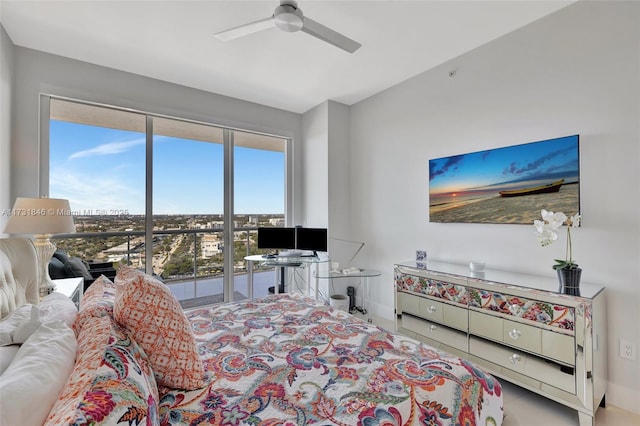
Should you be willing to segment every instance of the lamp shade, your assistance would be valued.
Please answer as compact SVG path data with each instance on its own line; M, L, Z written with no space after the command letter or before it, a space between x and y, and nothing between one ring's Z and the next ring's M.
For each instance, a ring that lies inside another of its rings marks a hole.
M9 219L5 227L4 232L12 234L49 234L70 233L75 232L74 224L72 214L68 200L64 199L46 198L34 198L18 197L15 203Z

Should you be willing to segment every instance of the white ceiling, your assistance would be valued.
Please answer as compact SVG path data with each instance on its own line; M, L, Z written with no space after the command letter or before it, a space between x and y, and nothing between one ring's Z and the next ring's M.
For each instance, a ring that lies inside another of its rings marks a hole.
M475 0L351 1L299 0L298 5L308 17L361 43L362 47L352 55L302 32L289 33L273 28L228 42L217 40L213 33L272 15L279 0L185 1L11 0L0 0L0 21L13 42L17 45L291 111L301 113L329 99L350 105L464 53L570 4L575 0Z

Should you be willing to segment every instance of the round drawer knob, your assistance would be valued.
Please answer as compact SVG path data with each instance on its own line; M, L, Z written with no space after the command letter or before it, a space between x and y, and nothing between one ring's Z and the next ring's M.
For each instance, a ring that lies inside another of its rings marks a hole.
M513 364L515 364L521 360L521 358L518 354L514 354L509 357L509 361Z
M436 312L437 309L436 306L431 305L427 310L427 312L432 313Z
M432 324L432 326L431 324L429 328L431 332L435 331L437 328L437 326Z
M514 328L508 333L511 338L515 340L519 338L521 335L521 331L517 329Z

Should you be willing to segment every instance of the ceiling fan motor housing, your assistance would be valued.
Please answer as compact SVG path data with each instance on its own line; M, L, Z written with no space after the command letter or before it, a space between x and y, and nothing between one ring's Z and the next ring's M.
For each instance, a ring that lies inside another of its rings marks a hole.
M275 24L278 28L287 32L295 32L300 30L303 26L303 15L302 11L291 4L282 4L276 8L274 12L273 19Z

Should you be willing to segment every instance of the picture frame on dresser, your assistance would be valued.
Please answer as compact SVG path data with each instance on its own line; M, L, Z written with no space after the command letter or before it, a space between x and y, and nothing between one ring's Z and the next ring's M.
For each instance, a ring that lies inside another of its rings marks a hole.
M581 284L581 296L574 296L557 293L557 281L546 277L488 269L480 276L471 272L466 265L428 260L425 264L418 265L415 261L397 263L394 267L396 306L399 332L421 340L430 345L477 363L495 376L575 409L581 426L595 426L595 414L598 408L605 405L607 377L606 291L603 286L586 283Z

